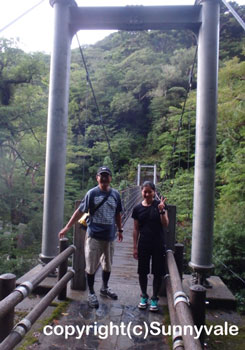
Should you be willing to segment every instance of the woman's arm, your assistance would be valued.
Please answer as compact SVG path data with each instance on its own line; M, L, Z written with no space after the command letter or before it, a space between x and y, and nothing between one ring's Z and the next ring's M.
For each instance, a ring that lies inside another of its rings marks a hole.
M168 199L166 198L161 197L161 200L158 206L158 208L160 215L161 222L164 227L167 227L169 223L168 213L166 209L165 208L165 201Z
M133 238L133 245L134 243L133 250L133 255L135 259L138 259L138 248L137 250L139 235L139 227L138 220L134 219L134 223Z
M162 210L166 213L162 214L160 214L160 216L161 222L164 227L167 227L169 224L168 211L166 210Z

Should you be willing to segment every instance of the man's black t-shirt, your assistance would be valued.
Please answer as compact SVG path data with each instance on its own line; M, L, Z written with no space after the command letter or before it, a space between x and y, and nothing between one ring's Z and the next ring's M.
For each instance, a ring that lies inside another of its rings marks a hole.
M139 240L139 244L144 245L158 245L156 244L163 245L164 243L164 234L160 216L158 207L159 201L154 200L150 206L144 206L140 203L133 209L132 218L137 220L139 224L139 229L140 235Z

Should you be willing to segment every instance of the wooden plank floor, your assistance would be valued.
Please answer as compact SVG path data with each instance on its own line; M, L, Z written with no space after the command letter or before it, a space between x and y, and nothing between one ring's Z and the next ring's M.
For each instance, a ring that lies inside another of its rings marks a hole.
M113 260L112 271L110 279L110 284L130 284L134 285L138 284L137 264L137 260L133 259L133 219L129 218L125 224L124 229L123 238L122 242L115 241L115 248ZM96 281L100 281L101 277L100 268L96 275Z
M94 323L107 328L111 323L114 327L129 326L137 326L144 330L146 323L150 329L152 322L157 322L161 328L165 324L166 302L166 298L160 298L159 303L159 311L155 313L150 312L148 307L146 310L139 310L138 305L140 298L140 290L138 281L137 266L137 261L133 257L133 221L130 217L125 225L123 243L116 242L111 275L109 285L118 296L118 300L113 300L100 296L101 280L101 267L97 271L95 281L95 292L98 297L99 305L99 309L92 309L88 306L87 297L88 291L72 291L68 288L68 295L72 300L68 308L59 321L60 326L74 325L80 328L87 325L94 327ZM144 334L135 336L132 332L130 336L121 332L112 334L105 339L101 339L97 336L93 334L93 327L91 332L80 339L72 336L65 340L62 336L53 335L48 337L43 334L40 335L38 350L67 350L71 349L82 350L107 350L111 349L118 350L169 350L166 337L161 334L157 335L150 335L145 338ZM152 286L148 287L150 297L152 294Z
M133 219L129 218L125 224L124 229L123 238L123 242L115 241L115 249L113 259L112 271L110 279L110 285L116 285L120 284L121 285L125 284L130 285L139 285L138 279L137 266L138 263L136 259L133 258ZM96 274L96 282L101 281L101 269L100 267ZM151 286L152 284L152 277L150 274L148 277L148 285Z

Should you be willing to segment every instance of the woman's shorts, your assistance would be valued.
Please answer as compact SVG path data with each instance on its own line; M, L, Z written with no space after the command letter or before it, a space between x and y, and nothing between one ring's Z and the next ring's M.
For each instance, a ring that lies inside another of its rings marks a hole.
M161 244L148 245L144 244L144 245L139 242L138 249L138 274L142 274L146 275L150 273L150 261L151 263L151 273L154 275L165 275L165 250L163 245Z
M85 258L86 266L85 271L89 274L94 274L96 271L99 265L99 263L101 263L102 269L109 272L111 271L112 260L114 252L114 242L112 241L108 241L98 240L91 237L87 237L85 243Z

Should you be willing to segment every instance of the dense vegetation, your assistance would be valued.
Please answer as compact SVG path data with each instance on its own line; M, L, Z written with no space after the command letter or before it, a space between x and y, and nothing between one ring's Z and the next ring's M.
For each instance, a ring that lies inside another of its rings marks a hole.
M117 32L94 45L83 48L103 120L109 137L113 154L110 153L86 77L80 54L78 49L72 52L66 180L65 209L65 221L72 212L75 199L79 199L95 182L94 175L98 166L103 163L113 167L115 187L120 188L135 182L137 163L158 164L160 191L168 197L168 201L178 206L178 239L186 244L188 261L190 249L192 210L194 154L195 150L196 68L193 73L192 86L183 115L182 110L189 86L189 74L196 53L196 38L190 31L169 31ZM0 250L3 257L0 264L0 273L10 271L19 274L33 263L33 254L26 260L23 268L23 250L34 242L35 252L39 252L41 234L47 111L49 74L49 56L42 53L27 54L20 50L15 41L2 39L0 43L0 158ZM227 271L220 262L226 264L245 280L245 216L245 148L245 120L244 111L245 89L244 85L245 69L244 32L231 15L222 8L220 42L219 100L218 111L216 193L214 258L216 270L235 291L240 291L244 285ZM245 7L232 3L242 17L245 13Z

